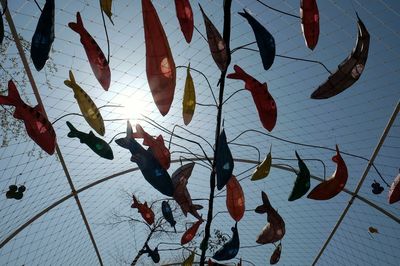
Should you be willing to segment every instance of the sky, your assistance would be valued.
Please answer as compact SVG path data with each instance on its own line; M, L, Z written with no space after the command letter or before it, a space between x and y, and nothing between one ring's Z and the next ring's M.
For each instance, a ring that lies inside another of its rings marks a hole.
M60 160L64 160L105 265L129 265L149 233L143 224L115 223L115 214L141 219L137 211L130 208L130 194L134 193L143 201L157 201L154 205L156 216L160 215L160 200L167 199L149 185L131 161L129 151L111 142L115 160L101 159L77 139L67 137L69 130L65 122L69 121L79 130L87 133L92 129L80 115L62 116L80 112L72 91L63 83L68 77L68 71L72 70L77 81L99 107L106 126L105 141L111 141L117 134L125 132L127 118L132 124L140 123L146 131L155 136L162 134L168 146L171 136L145 117L170 131L177 125L174 132L184 138L199 142L210 158L215 140L216 110L211 92L217 95L220 72L211 57L208 45L199 32L205 35L204 23L196 1L191 1L196 29L191 44L185 42L176 17L174 1L153 0L168 39L176 66L190 66L206 75L210 86L202 75L192 71L198 105L191 123L185 127L182 117L182 102L186 68L177 68L177 81L173 103L168 114L161 117L152 99L146 78L143 24L140 1L113 1L113 25L105 18L110 41L111 86L107 92L103 90L93 74L78 35L66 25L76 21L76 11L80 12L85 26L107 56L107 43L98 3L94 1L56 1L55 38L49 60L41 72L36 71L30 59L29 45L25 52L47 114L55 129L62 158L45 154L27 135L22 123L16 124L20 131L4 126L4 120L13 123L12 107L1 108L2 122L0 157L0 187L4 195L0 201L0 265L99 265L98 260ZM247 210L244 217L238 224L241 246L239 253L230 263L237 263L241 257L246 265L266 265L274 249L272 244L258 246L255 240L268 218L253 211L261 202L261 191L265 191L286 223L286 233L282 241L281 265L311 265L351 198L345 191L328 201L314 201L305 197L293 202L287 202L296 174L274 167L267 178L253 183L249 177L258 161L262 160L272 147L273 165L284 164L296 168L295 149L302 158L322 160L326 168L326 179L331 176L337 166L331 159L335 152L323 148L307 147L302 144L334 148L336 144L344 152L370 159L400 98L399 82L400 34L398 30L400 2L395 0L351 1L318 1L320 16L320 36L316 48L312 51L305 46L300 20L274 11L253 0L233 0L232 11L231 49L254 41L254 35L248 23L237 12L247 9L262 23L275 38L277 56L270 70L264 71L258 52L239 50L233 54L228 73L233 72L233 65L237 64L259 81L267 83L269 91L276 101L278 112L277 124L271 133L263 128L250 93L246 91L237 92L224 104L222 118L228 141L234 140L229 146L236 161L234 170L244 191ZM317 265L395 265L399 259L399 223L359 199L355 199L344 219L319 260ZM326 100L312 100L309 95L330 75L321 65L279 57L286 56L321 61L332 73L351 52L357 39L356 11L371 35L369 55L364 72L356 83L341 94ZM0 92L6 94L8 80L13 78L24 100L34 107L37 103L5 21L5 40L1 47ZM400 121L396 118L375 160L375 165L389 186L399 172ZM178 208L176 212L178 234L158 235L149 242L151 247L159 246L162 263L180 262L191 253L178 245L182 232L196 219L191 216L184 217ZM358 195L399 219L400 213L399 203L388 205L387 200L388 188L372 168L362 183ZM30 41L41 13L33 1L9 1L9 9L18 32L24 40ZM187 188L197 203L205 207L199 211L206 218L208 205L210 171L206 162L197 162ZM215 191L220 197L215 199L211 233L219 230L230 236L234 220L226 213L225 190ZM181 164L179 159L194 159L187 151L203 156L201 149L192 142L173 137L170 147L173 163L168 171L171 175ZM343 154L349 173L346 189L354 192L367 166L368 161ZM218 30L222 31L222 1L200 0L200 4ZM299 0L270 0L268 5L295 15L299 14ZM6 199L5 194L11 184L25 185L27 189L22 200ZM224 99L245 87L242 81L226 79ZM324 169L318 160L305 160L313 176L324 178ZM375 179L386 189L379 196L371 193L371 184ZM199 247L204 229L204 223L190 248ZM151 265L151 259L144 255L139 261L140 265ZM377 227L379 234L368 234L369 226ZM319 182L312 179L311 189ZM37 1L41 7L46 1Z

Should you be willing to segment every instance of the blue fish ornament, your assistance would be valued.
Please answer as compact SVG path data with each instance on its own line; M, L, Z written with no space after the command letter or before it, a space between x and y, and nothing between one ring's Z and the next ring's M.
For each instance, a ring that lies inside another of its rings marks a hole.
M240 244L239 236L237 226L237 221L234 228L233 226L231 229L233 233L232 238L228 241L217 251L216 252L212 258L219 261L233 259L237 254L239 250Z
M174 219L173 215L172 210L168 202L169 201L162 201L162 212L163 216L168 223L174 228L176 234L176 227L175 229L176 221Z
M133 132L132 127L129 121L127 123L127 133L126 137L115 140L118 145L124 148L129 150L132 154L131 161L137 163L137 164L145 179L156 189L161 193L172 198L174 190L172 182L170 177L168 173L160 164L154 156L151 151L144 149L132 136Z
M260 23L249 13L245 9L244 12L238 12L238 14L246 18L248 22L252 28L255 35L256 40L257 44L262 61L264 69L267 70L271 67L274 61L276 51L275 42L274 38L270 32Z
M297 152L295 150L295 154L298 161L299 171L297 174L297 177L295 181L294 186L290 195L288 199L288 201L293 201L298 199L305 195L308 191L310 187L310 172L303 160L300 157Z
M35 67L37 71L40 71L44 66L46 62L49 57L49 53L53 42L55 37L54 30L55 4L53 0L46 0L43 10L41 14L35 31L32 39L31 46L31 58Z
M216 163L217 185L218 190L221 190L227 183L231 177L233 172L234 164L233 158L227 142L226 135L224 129L223 129L219 137L219 145L217 150Z

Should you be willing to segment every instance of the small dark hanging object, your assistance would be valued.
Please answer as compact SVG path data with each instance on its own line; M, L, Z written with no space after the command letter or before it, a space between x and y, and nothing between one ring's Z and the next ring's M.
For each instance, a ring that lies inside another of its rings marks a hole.
M369 46L370 42L370 36L365 26L357 14L358 23L358 36L356 44L350 56L343 61L335 72L329 76L327 81L326 81L315 90L311 95L311 99L326 99L334 96L342 92L348 88L356 82L360 77L365 67L366 62L368 57Z
M85 144L89 146L89 148L93 150L96 154L103 158L111 160L115 157L113 157L113 152L110 146L107 142L102 139L98 137L91 131L88 134L80 131L75 128L71 123L67 121L66 123L70 130L70 131L67 136L70 138L77 138L81 141L80 142Z
M163 216L168 223L174 228L175 234L176 232L176 227L175 229L176 221L174 219L172 210L168 202L169 201L162 201L162 207L161 205L162 211Z
M316 46L318 41L319 35L319 12L316 0L300 0L300 11L301 25L303 33L307 47L313 50Z
M109 66L109 63L104 55L104 54L96 42L93 38L85 28L80 14L78 11L76 15L77 22L71 22L67 25L74 31L80 35L80 41L84 48L93 72L96 78L99 82L103 88L106 92L109 88L111 80L111 74Z
M273 265L279 262L281 254L282 246L282 245L280 242L276 247L273 253L270 258L270 264Z
M11 185L10 184L9 189L6 193L6 198L8 199L12 199L21 200L23 196L23 192L25 192L26 188L24 185L22 185L18 187L15 185Z
M187 43L190 43L192 38L194 28L194 24L193 13L189 0L175 0L175 5L177 17L179 21L180 27L183 34Z
M380 184L380 183L375 180L374 181L371 185L372 189L372 193L376 195L377 195L381 194L384 190L384 189Z
M43 10L41 14L35 31L32 39L31 46L31 57L34 65L37 71L40 71L44 66L46 62L49 57L49 53L53 42L55 37L54 32L55 2L54 0L46 0Z
M233 233L232 238L228 241L217 251L216 252L212 258L213 259L220 261L233 259L237 254L239 250L240 244L239 236L237 226L237 221L234 228L233 226L231 229Z
M249 13L245 9L244 12L238 12L238 14L246 18L248 22L252 28L255 35L256 40L257 44L262 61L264 69L267 70L271 67L274 61L276 52L275 41L273 37L269 31L260 23Z
M391 185L390 190L389 188L388 199L389 203L392 204L400 200L400 173L399 173Z
M226 48L226 44L223 38L209 18L207 16L203 10L200 4L199 5L203 17L209 46L211 54L216 64L221 71L225 71L227 69L229 56Z
M256 240L257 243L262 244L274 243L282 239L285 234L285 224L283 219L278 213L272 206L270 202L266 193L262 191L262 198L263 204L259 206L255 209L255 212L260 214L267 213L267 219L268 223L264 226L261 232L258 236Z
M133 133L132 127L129 121L127 121L127 130L126 137L115 140L118 145L130 151L132 155L131 157L131 161L136 163L141 171L145 179L156 189L161 193L167 196L173 197L174 191L173 185L170 177L168 173L160 164L150 151L145 149L132 137Z
M217 154L216 159L216 166L217 182L217 186L218 190L220 190L224 187L231 177L233 172L234 164L233 158L227 142L226 135L224 130L223 128L221 134L220 132L219 140L219 144L216 153Z
M296 155L298 161L299 171L297 174L297 177L295 181L293 189L288 199L288 201L293 201L298 199L305 195L308 191L310 187L310 172L307 167L303 160L298 155L297 151L295 151L295 155Z
M158 263L160 260L160 256L158 251L158 247L157 247L153 250L149 247L147 243L146 243L144 248L143 253L147 253L149 258L150 256L151 258L152 259L154 263Z

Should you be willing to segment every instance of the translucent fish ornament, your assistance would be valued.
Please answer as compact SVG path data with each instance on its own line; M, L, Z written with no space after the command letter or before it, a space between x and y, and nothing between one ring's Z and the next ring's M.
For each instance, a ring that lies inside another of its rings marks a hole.
M337 167L331 178L320 183L309 193L307 197L311 199L318 200L327 200L332 198L342 191L346 183L348 178L348 174L347 167L345 163L340 154L338 146L336 144L336 155L332 157L332 161L336 163Z
M206 30L206 33L209 46L211 53L212 56L216 64L221 71L225 71L227 68L229 57L226 47L226 44L221 35L211 21L207 16L203 10L200 4L199 4L203 17Z
M241 220L244 214L245 210L245 199L243 191L241 186L235 176L232 176L226 185L226 193L227 191L226 199L226 203L228 211L232 218L237 222Z
M295 181L294 186L290 195L289 196L288 201L293 201L300 198L305 195L308 191L310 187L310 172L307 167L303 160L300 157L297 152L295 150L295 154L298 161L299 171L297 174L297 177Z
M69 127L70 131L67 136L71 138L77 138L81 141L80 142L85 144L98 155L103 158L111 160L115 157L113 157L113 152L110 146L107 142L100 138L94 135L92 131L91 130L88 134L77 130L71 123L67 121L67 126Z
M233 172L234 164L233 158L227 142L226 135L224 129L222 129L222 130L219 137L219 144L216 152L217 156L216 163L217 187L220 191L227 183L231 177Z
M185 125L187 125L191 122L195 109L196 103L196 99L194 83L192 77L190 73L190 63L187 68L187 74L185 83L184 92L182 103L183 109L183 120Z
M192 38L194 28L194 24L193 13L189 0L175 0L175 5L177 17L179 21L180 27L183 34L187 43L190 43Z
M252 175L251 180L253 181L260 180L268 176L269 175L272 163L272 156L271 151L272 147L271 145L269 153L267 154L265 159L258 165Z
M100 3L101 4L101 8L103 11L107 16L112 24L114 24L114 23L111 17L112 17L112 10L111 12L112 6L112 0L101 0Z
M239 250L240 244L239 234L238 232L237 225L237 221L234 228L233 226L231 229L233 233L232 237L218 250L215 253L212 258L219 261L228 260L233 259L237 254Z
M259 22L249 13L245 9L244 12L237 13L245 18L246 18L248 22L252 28L254 33L259 51L262 61L264 69L267 70L271 67L274 61L275 57L276 50L275 45L275 41L271 33Z
M326 99L334 96L342 92L348 88L356 82L360 77L365 67L366 62L368 57L369 46L370 42L370 36L365 26L357 14L358 22L358 36L356 44L350 56L343 61L335 72L329 76L327 81L326 81L315 90L311 95L311 99Z
M300 14L301 24L303 35L305 39L306 44L309 49L314 50L318 42L319 34L319 12L316 0L300 0Z
M53 0L46 0L43 10L41 14L31 42L31 58L35 67L37 71L40 71L44 66L46 62L49 57L49 53L53 42L55 37L54 30L55 4Z
M399 173L391 185L390 189L389 190L388 197L388 201L391 205L392 204L400 200L400 173Z
M146 72L149 85L154 101L160 113L164 116L169 112L174 96L176 81L176 70L170 47L165 33L156 11L150 0L142 0L142 4L143 22L145 39L146 55Z
M73 71L69 71L69 80L64 80L64 84L72 89L74 93L74 96L78 103L80 109L85 119L90 126L100 135L104 136L105 132L105 128L103 119L97 107L93 101L85 91L77 84L72 72Z
M198 220L197 222L193 224L190 228L186 230L184 234L182 235L181 240L181 245L183 245L190 242L195 236L200 226L203 222L203 220Z

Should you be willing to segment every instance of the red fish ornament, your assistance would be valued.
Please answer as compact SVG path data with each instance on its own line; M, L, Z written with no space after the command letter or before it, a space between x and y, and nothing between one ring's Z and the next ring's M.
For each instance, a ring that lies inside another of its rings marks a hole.
M187 43L190 43L192 38L194 27L193 13L192 10L189 0L175 0L175 4L177 17L178 18L181 29Z
M228 211L231 216L236 222L240 221L244 214L245 210L245 200L243 191L241 186L236 177L232 175L232 177L231 177L226 185L226 193L227 191L226 199L226 203Z
M257 109L258 111L259 117L265 129L272 131L275 126L277 118L277 107L275 102L268 90L268 87L266 83L261 84L261 83L247 73L237 65L234 66L235 73L228 74L227 78L233 79L237 79L241 80L245 82L245 89L249 90L251 93Z
M391 185L390 190L389 188L388 199L389 203L392 204L400 200L400 173L399 173Z
M281 254L282 249L282 245L280 242L276 247L273 253L270 258L270 264L273 265L279 262Z
M336 171L333 174L331 178L322 182L315 187L307 196L308 198L318 200L327 200L332 198L342 191L345 186L348 177L348 173L346 165L340 154L338 146L336 144L336 155L332 157L332 161L334 161L337 165Z
M304 36L307 47L313 50L316 46L318 41L319 35L319 12L316 0L300 0L300 14L302 31Z
M23 102L13 81L11 79L8 83L9 96L0 96L0 105L10 105L15 106L15 110L13 116L17 119L23 120L25 125L26 130L31 139L41 147L45 151L51 155L55 152L56 139L56 135L51 123L47 119L42 108L38 105L34 107L29 106Z
M149 208L146 201L144 204L143 204L138 201L134 195L132 195L133 203L132 202L131 208L137 208L139 213L140 213L144 220L150 225L154 223L154 217L155 217L154 213L150 207Z
M68 25L69 27L80 35L80 40L84 48L88 58L90 65L95 76L103 88L106 92L109 88L111 79L111 74L109 64L102 51L96 42L93 38L87 31L84 27L81 16L79 12L77 12L77 23L71 22Z
M170 166L170 153L168 149L165 145L162 135L159 135L159 136L155 138L150 135L146 132L144 130L139 124L136 124L136 133L132 133L132 137L137 138L143 138L143 145L150 147L151 151L152 152L154 156L163 168L167 170Z
M222 37L216 28L207 16L203 10L200 4L199 4L203 17L206 30L207 38L212 57L220 70L225 71L226 70L228 65L229 55L226 48L226 44Z
M200 226L203 222L203 220L199 220L195 223L182 235L181 240L181 245L183 245L189 242L193 239L197 232Z
M167 38L156 11L150 0L142 0L142 9L146 51L146 72L149 85L154 101L160 113L164 116L168 113L173 100L176 82L176 72L175 65Z
M270 202L266 193L262 191L262 198L263 204L257 207L255 210L256 213L267 213L268 217L267 219L268 223L266 224L257 238L256 242L260 244L264 244L273 243L282 239L285 233L285 224L282 218L278 213L272 206Z

